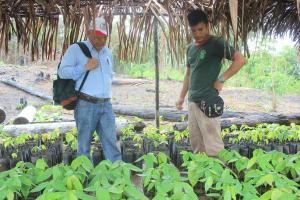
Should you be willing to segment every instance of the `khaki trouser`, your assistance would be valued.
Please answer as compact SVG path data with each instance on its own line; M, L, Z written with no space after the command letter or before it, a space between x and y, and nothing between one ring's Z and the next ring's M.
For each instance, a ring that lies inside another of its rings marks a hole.
M221 131L220 121L220 117L214 118L208 118L200 109L196 103L190 101L188 111L188 126L190 134L190 142L194 153L205 152L209 156L217 156L220 150L224 149L224 144L222 140L220 135Z

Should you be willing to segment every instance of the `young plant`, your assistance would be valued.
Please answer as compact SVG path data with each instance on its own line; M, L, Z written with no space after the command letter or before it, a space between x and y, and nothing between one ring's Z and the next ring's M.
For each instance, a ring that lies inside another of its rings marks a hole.
M62 119L62 112L63 110L61 106L45 105L38 110L34 117L34 121L37 122L42 122L57 121L61 121Z
M189 137L189 133L188 129L183 130L185 131L174 131L174 140L177 142L181 141L188 138Z
M13 159L16 159L18 156L16 152L13 152L11 155L12 160Z
M13 137L8 137L4 138L2 142L5 148L14 147L15 145L15 141Z
M193 154L189 152L182 152L184 162L183 166L187 167L188 171L188 177L190 183L194 189L198 189L204 187L207 196L216 197L223 199L237 199L237 197L243 195L242 190L242 185L238 179L237 175L230 169L225 167L223 163L219 160L214 158L209 157L204 154Z
M131 139L133 138L135 134L134 130L134 126L133 124L129 124L129 125L121 129L121 134L122 132L121 139L124 140Z
M33 183L30 176L25 172L30 168L26 167L29 165L23 162L19 162L16 166L16 167L8 171L0 173L0 186L1 184L0 191L0 199L3 200L5 199L10 200L19 199L17 198L23 197L27 198L30 192L30 188L31 188Z
M135 142L137 142L133 145L139 149L143 148L142 147L143 139L141 135L139 134L135 134L133 137L133 141Z
M18 136L15 138L15 144L18 145L24 145L26 142L27 141L32 138L30 134L22 134Z
M136 167L131 164L120 162L111 163L110 161L106 160L100 163L90 174L91 180L88 186L85 190L87 192L93 193L97 199L109 200L114 199L119 200L123 199L142 200L147 200L148 198L141 192L134 185L131 180L131 172L143 172L140 168Z
M164 153L160 153L156 156L153 154L149 154L145 155L140 159L143 159L146 164L145 170L143 174L144 180L144 186L147 190L148 194L154 198L152 199L192 199L198 199L197 195L194 192L192 187L186 182L187 178L181 176L180 173L176 167L168 162L168 158Z
M167 142L168 137L166 133L159 133L159 131L153 126L152 125L145 127L143 131L144 133L144 137L148 139L152 142L153 142L154 146L155 148L156 146L156 148L162 144L168 144L168 140Z
M44 145L39 145L41 146L36 146L32 147L31 152L34 153L39 153L47 151L46 150L46 146Z
M74 137L74 132L72 131L70 131L65 134L65 139L67 143L68 146L71 147L72 150L75 151L77 150L77 140L75 136Z

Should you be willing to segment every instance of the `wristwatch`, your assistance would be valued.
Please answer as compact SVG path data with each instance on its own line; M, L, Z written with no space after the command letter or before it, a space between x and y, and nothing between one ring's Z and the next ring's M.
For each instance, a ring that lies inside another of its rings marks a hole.
M218 81L222 82L220 83L225 83L224 75L222 73L222 75L218 77Z

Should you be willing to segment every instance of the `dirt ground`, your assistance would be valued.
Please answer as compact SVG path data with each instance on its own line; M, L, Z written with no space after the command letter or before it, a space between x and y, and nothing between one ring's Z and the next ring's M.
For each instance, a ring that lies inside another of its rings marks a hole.
M56 75L57 62L43 62L28 66L18 66L10 65L0 66L0 80L14 79L23 86L30 87L47 95L52 95L52 80L55 79ZM221 94L225 102L227 110L236 111L259 112L272 112L272 95L260 90L247 88L235 88L225 87ZM114 105L124 105L140 107L146 107L155 108L155 85L154 81L149 81L145 83L135 83L128 85L113 85L113 97L112 101ZM7 114L6 122L14 118L20 111L16 109L17 105L20 103L20 99L23 98L27 100L28 104L34 105L38 107L44 104L50 104L45 101L14 88L6 85L0 82L0 108L3 108ZM178 81L169 81L160 81L160 106L163 107L175 108L174 105L181 89L182 82ZM277 107L275 112L286 113L300 113L300 96L287 95L285 96L277 97L276 102ZM65 112L65 119L72 119L73 117L72 112ZM127 78L117 74L114 78L123 80ZM187 101L184 108L187 109Z

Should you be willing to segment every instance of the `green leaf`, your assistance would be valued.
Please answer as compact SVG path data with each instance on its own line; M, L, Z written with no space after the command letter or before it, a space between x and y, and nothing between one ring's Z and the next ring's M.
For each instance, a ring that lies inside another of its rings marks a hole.
M61 180L54 180L52 185L55 190L63 192L67 190L66 186L64 184Z
M174 193L171 197L172 200L182 200L183 198L184 193L180 192L176 192L176 194L174 191Z
M171 191L174 187L174 182L167 181L163 181L163 182L157 184L157 188L156 186L158 192L161 193L166 194Z
M74 174L71 178L72 183L75 189L76 190L78 190L82 191L83 189L83 187L81 183L78 178L77 178Z
M49 178L52 174L52 170L53 169L49 168L39 176L37 178L37 183L42 182L48 179L49 179Z
M231 200L231 194L229 190L225 190L224 195L224 200Z
M126 163L126 167L127 165L128 167L131 171L138 172L142 172L143 170L141 168L137 167L132 164L128 163Z
M148 191L150 191L155 185L155 183L153 182L151 182L148 187L147 190Z
M281 162L279 163L275 166L275 170L280 173L281 172L283 172L284 171L286 167L286 163L285 162Z
M260 197L260 200L270 200L271 199L272 191L273 190L270 190L266 192Z
M25 176L21 176L20 179L22 183L23 184L27 186L31 186L32 184L31 178L30 180L29 178Z
M58 165L53 167L52 168L52 172L54 181L56 179L62 178L62 173L60 169L60 166Z
M52 192L50 193L45 193L38 197L37 200L50 200L50 199L52 200L56 200L63 199L61 198L66 196L66 193L64 192Z
M159 152L158 157L158 163L160 164L167 163L168 159L166 155L167 154L165 154L161 152Z
M256 186L259 186L263 184L267 184L266 183L270 185L270 186L274 185L272 183L274 182L274 178L272 174L268 174L260 178L256 184Z
M14 193L13 192L9 190L7 196L7 200L14 200Z
M75 192L70 190L68 191L67 192L67 199L70 200L78 200L77 196L73 193Z
M128 197L133 197L134 199L141 200L148 200L148 198L141 192L134 187L132 186L128 186L124 188L126 189L124 190Z
M79 191L75 191L76 196L80 199L83 200L96 200L96 197L94 197L84 193L85 192Z
M68 190L73 190L72 178L71 177L67 177L66 181L66 185Z
M122 189L117 187L113 185L114 186L112 186L107 190L111 193L116 194L122 194L123 192L123 190Z
M256 162L256 157L251 158L248 162L247 167L247 169L250 169Z
M199 173L195 170L191 171L193 170L189 170L188 175L189 182L191 183L192 187L194 187L197 183L198 182L200 177L202 177L203 174L201 173Z
M297 166L296 164L294 168L296 172L300 177L300 162Z
M5 172L1 172L0 175L0 180L5 180L3 179L9 175L9 171L3 171Z
M75 170L81 165L82 165L83 161L83 159L86 157L84 156L80 156L76 158L72 161L71 166L71 168Z
M21 193L23 196L23 197L27 198L30 192L31 187L30 186L26 186L26 185L21 188Z
M151 179L151 173L147 173L147 174L144 178L144 187L145 187L150 183Z
M143 155L142 157L137 160L137 162L142 161L140 160L144 160L146 167L146 169L153 168L155 162L156 164L157 162L157 160L153 153L148 153L147 155Z
M218 197L222 196L218 193L208 193L210 194L206 194L206 196L211 197Z
M88 158L84 157L83 162L84 160L83 164L83 168L88 172L89 172L94 168L91 162Z
M36 168L43 170L47 169L45 168L48 167L47 163L42 159L38 159L36 163Z
M242 157L242 158L238 160L235 164L236 168L237 168L238 172L240 172L245 169L247 168L248 163L248 159L244 157Z
M41 183L31 190L32 193L39 192L43 190L45 188L51 183L47 182L44 182L42 183Z
M19 188L23 185L22 184L19 178L17 177L14 178L9 180L11 185L17 188ZM16 176L14 175L10 176L12 177Z
M213 183L213 179L211 175L210 177L208 177L205 183L205 188L206 194L208 191L211 187Z
M169 200L169 198L166 198L164 195L157 193L156 194L152 200Z
M99 188L96 192L96 199L99 200L111 200L111 196L109 192L108 191L108 190L101 188Z
M279 200L283 193L283 192L278 189L274 189L272 192L271 196L271 200Z

